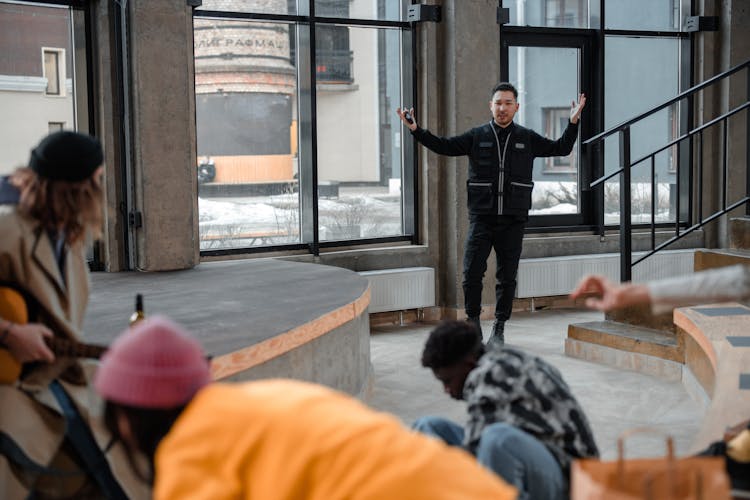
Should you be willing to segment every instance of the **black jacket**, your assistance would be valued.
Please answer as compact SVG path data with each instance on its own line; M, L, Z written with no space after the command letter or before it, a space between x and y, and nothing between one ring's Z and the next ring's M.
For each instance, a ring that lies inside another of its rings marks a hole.
M470 214L479 215L497 214L510 215L527 215L531 205L531 193L533 188L532 173L533 161L535 157L567 156L572 150L577 137L578 125L569 122L561 137L556 140L550 140L529 129L514 123L510 124L507 149L504 143L499 146L490 123L472 129L455 137L439 137L422 128L417 128L412 134L422 144L435 153L451 156L469 156L469 176L467 182L468 207ZM501 173L499 154L505 149L504 169ZM502 199L502 208L498 211L498 199ZM502 181L502 191L498 189Z

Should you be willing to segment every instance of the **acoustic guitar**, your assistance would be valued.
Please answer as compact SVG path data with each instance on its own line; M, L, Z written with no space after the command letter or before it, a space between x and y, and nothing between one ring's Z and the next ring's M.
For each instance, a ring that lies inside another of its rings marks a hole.
M30 320L26 300L20 292L8 286L0 286L0 317L17 324L26 324ZM86 344L67 339L53 337L44 339L48 346L56 356L67 357L77 357L98 358L107 350L105 346ZM22 373L22 364L6 349L0 347L0 384L9 384L15 382Z

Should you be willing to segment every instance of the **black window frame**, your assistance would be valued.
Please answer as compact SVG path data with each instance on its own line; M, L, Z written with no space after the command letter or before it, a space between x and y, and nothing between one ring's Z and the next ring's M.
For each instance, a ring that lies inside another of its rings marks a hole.
M290 244L206 250L200 250L200 257L215 257L305 250L317 257L322 249L333 249L345 247L359 247L391 243L395 244L407 242L417 245L419 217L417 199L417 154L404 140L402 191L402 226L404 234L395 236L344 240L319 240L318 204L319 196L318 191L317 124L317 114L315 92L310 92L311 110L310 114L312 175L307 183L300 182L300 221L302 242ZM347 27L394 28L400 30L403 45L410 54L411 58L402 58L402 81L411 83L403 87L407 92L411 86L411 102L417 102L416 74L416 40L413 23L403 21L318 16L315 11L315 0L309 0L309 14L287 14L205 10L193 9L193 19L218 19L223 20L277 22L290 24L290 41L299 36L297 27L305 26L309 40L306 57L310 60L310 74L304 76L310 80L310 88L314 90L319 81L316 55L317 45L315 40L316 28L336 26ZM296 57L295 51L300 50L299 44L290 43L292 57ZM319 83L329 83L323 79Z
M585 125L579 132L579 140L583 141L604 130L605 104L605 46L608 36L628 36L646 38L671 38L680 39L684 42L680 48L680 60L679 91L689 88L694 84L694 35L681 30L633 30L605 28L606 24L605 0L592 0L598 12L598 26L587 28L543 27L537 26L499 25L501 52L500 57L501 81L507 80L507 45L509 41L520 39L533 42L531 46L554 46L550 40L564 40L565 34L590 37L591 67L589 71L582 67L582 89L590 98L584 113L588 119L581 122ZM604 224L604 189L588 189L588 183L604 175L604 146L592 149L581 147L581 170L579 174L581 205L580 217L563 215L553 215L529 216L527 233L581 232L597 232L602 235L608 230L618 229L618 224ZM680 206L685 208L678 216L681 226L690 226L693 218L692 197L687 195L693 188L693 159L689 148L680 148L678 161ZM693 122L693 110L687 103L682 103L678 123L681 131L687 130L689 124ZM655 224L660 228L674 228L674 221ZM650 227L644 223L632 223L633 229ZM505 2L511 9L516 7L508 0L499 0L500 8ZM695 0L690 0L689 10L695 12ZM585 92L585 79L589 79L589 92ZM677 0L683 8L686 0ZM594 17L590 8L589 19Z
M575 28L552 28L504 26L501 33L501 67L500 81L507 81L509 77L508 65L502 63L508 61L509 46L521 46L555 48L577 48L581 55L580 89L588 96L596 93L597 89L601 87L601 81L592 69L597 52L595 30ZM552 232L577 230L590 231L594 229L592 198L588 190L580 189L580 212L573 214L551 215L530 215L527 225L527 232ZM579 143L591 135L600 125L594 107L587 104L579 131ZM581 187L597 177L590 178L591 160L582 146L580 152L578 179Z
M82 16L84 32L82 37L72 33L73 40L82 40L85 45L84 50L85 60L76 59L77 51L75 46L71 46L62 61L58 61L58 69L60 64L68 65L68 61L72 62L71 66L66 68L66 75L73 79L77 82L77 66L83 66L85 73L85 88L80 92L76 88L80 83L74 83L73 95L74 103L74 117L76 130L82 130L93 136L98 136L98 110L95 95L96 86L95 81L94 58L95 49L93 24L94 24L93 8L88 0L21 0L19 5L57 6L70 8L71 16ZM88 263L90 270L95 271L103 270L105 268L103 251L100 240L94 240L92 258ZM65 82L60 80L59 82L61 93ZM46 94L50 95L62 95L60 94Z

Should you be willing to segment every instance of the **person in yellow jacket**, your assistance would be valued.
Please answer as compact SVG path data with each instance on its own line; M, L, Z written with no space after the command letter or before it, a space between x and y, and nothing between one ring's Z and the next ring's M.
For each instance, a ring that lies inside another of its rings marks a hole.
M108 429L130 449L132 465L154 484L154 499L254 499L267 500L408 499L413 500L516 499L516 490L479 465L469 454L408 430L394 417L371 410L353 398L323 386L299 381L276 379L233 384L211 383L209 367L200 345L180 327L166 318L151 317L119 337L105 356L95 378L95 387L106 401L105 414Z

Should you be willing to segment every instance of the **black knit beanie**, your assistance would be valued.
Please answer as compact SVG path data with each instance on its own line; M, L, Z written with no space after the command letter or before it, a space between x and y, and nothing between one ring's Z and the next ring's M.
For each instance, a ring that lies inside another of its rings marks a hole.
M52 180L57 180L77 182L88 179L103 162L103 150L99 140L89 135L71 131L59 131L46 136L31 153L29 167L40 176Z

